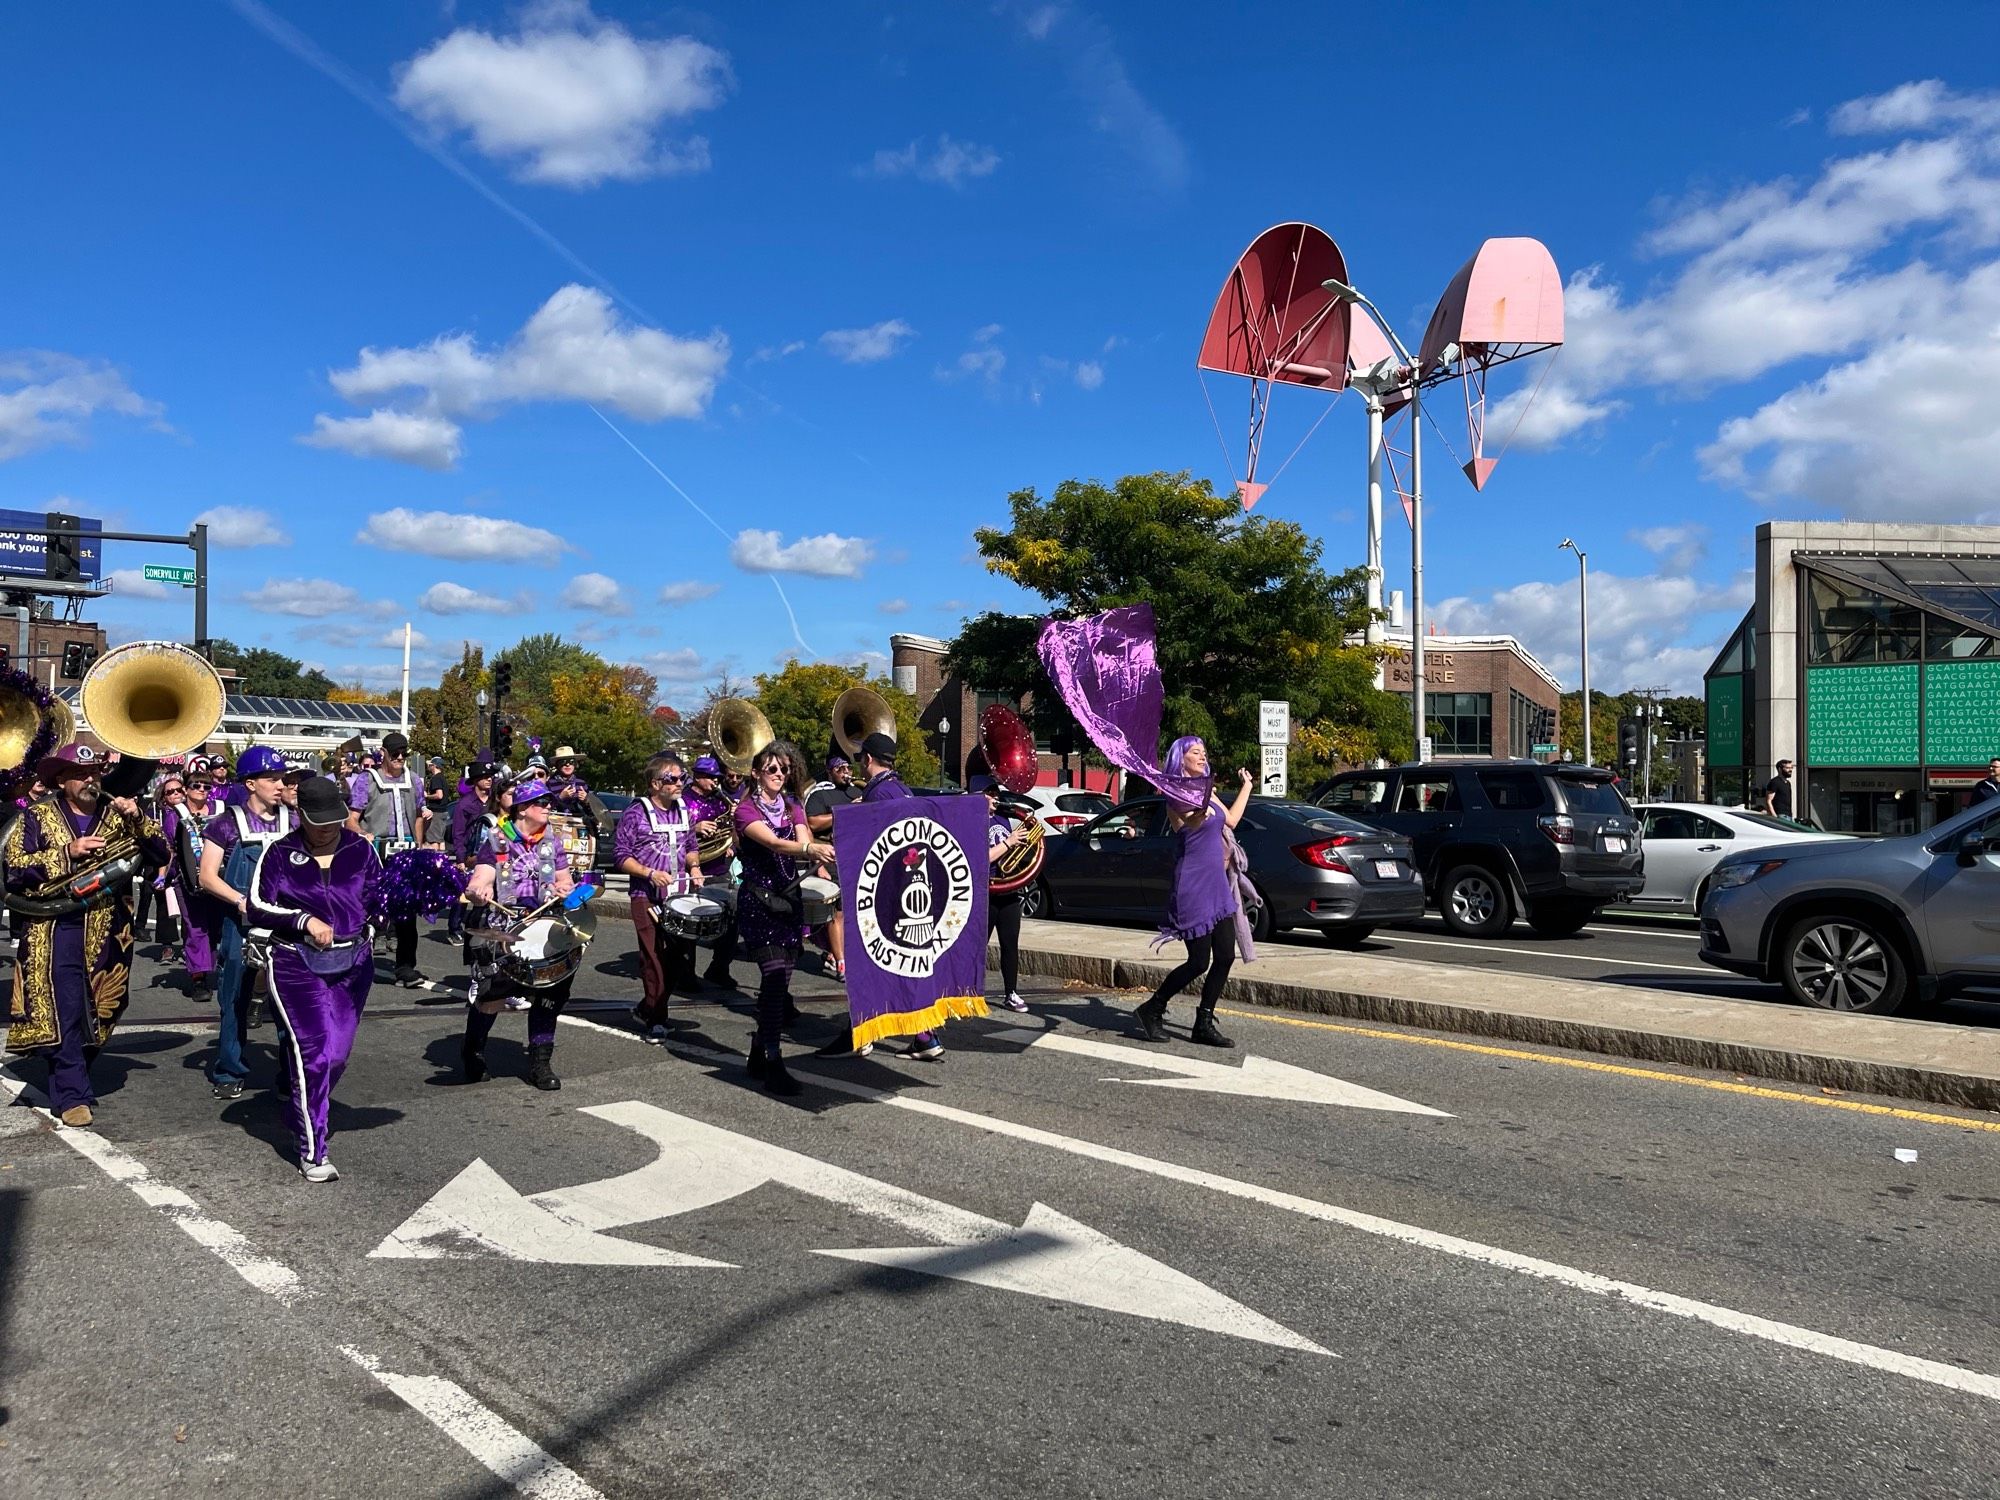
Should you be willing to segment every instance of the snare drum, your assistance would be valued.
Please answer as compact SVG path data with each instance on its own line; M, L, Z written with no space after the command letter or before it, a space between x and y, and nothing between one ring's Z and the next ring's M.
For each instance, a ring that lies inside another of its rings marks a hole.
M545 989L557 986L575 974L582 962L585 948L565 923L557 918L536 918L508 933L500 964L501 972L524 988Z
M721 903L704 895L686 894L670 898L663 904L653 904L653 914L665 932L704 946L712 946L720 940L729 928L729 913Z
M840 892L838 884L832 880L816 876L802 877L800 884L804 921L809 926L820 926L837 919L840 909Z

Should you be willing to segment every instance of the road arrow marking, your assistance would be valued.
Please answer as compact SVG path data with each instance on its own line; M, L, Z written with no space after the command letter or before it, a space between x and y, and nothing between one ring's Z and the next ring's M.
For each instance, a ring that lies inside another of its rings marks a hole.
M994 1039L1179 1075L1168 1079L1117 1078L1104 1080L1146 1086L1451 1118L1446 1112L1306 1069L1247 1054L1239 1066L1189 1058L1162 1051L1147 1051L1068 1035L1053 1029L1011 1029L988 1033Z
M1038 1202L1019 1228L868 1176L638 1101L628 1101L579 1111L644 1136L661 1148L655 1162L619 1176L530 1196L518 1194L484 1160L477 1160L390 1234L370 1255L377 1258L456 1258L484 1253L539 1263L734 1268L726 1264L615 1238L606 1231L683 1215L768 1185L783 1186L889 1224L928 1243L916 1247L819 1250L814 1254L901 1269L1190 1327L1330 1357L1331 1352L1174 1269Z

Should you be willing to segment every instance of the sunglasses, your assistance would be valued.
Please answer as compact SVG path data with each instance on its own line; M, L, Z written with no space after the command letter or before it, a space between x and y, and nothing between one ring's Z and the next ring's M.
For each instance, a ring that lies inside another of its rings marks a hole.
M661 775L652 778L652 785L677 785L683 783L684 777L680 775Z

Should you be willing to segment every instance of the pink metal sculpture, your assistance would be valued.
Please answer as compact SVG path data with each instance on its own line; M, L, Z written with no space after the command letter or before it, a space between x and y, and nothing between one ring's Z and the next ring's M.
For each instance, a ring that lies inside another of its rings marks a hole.
M1247 378L1251 386L1246 473L1235 484L1245 510L1250 509L1269 487L1258 479L1258 464L1273 391L1277 385L1295 385L1338 394L1346 385L1349 358L1350 308L1322 286L1325 280L1346 278L1345 262L1335 242L1315 226L1297 222L1277 225L1260 234L1240 256L1216 300L1198 355L1198 369Z

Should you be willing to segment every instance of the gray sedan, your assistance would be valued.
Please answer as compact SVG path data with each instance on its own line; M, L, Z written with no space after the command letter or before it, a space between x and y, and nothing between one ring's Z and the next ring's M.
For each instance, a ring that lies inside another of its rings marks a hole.
M1249 858L1249 875L1263 901L1254 925L1258 937L1293 928L1316 930L1338 945L1358 942L1378 925L1421 918L1425 893L1408 840L1302 802L1253 796L1236 832ZM1025 897L1027 915L1158 922L1165 913L1179 840L1169 827L1165 801L1154 796L1127 801L1079 828L1049 833L1041 876Z

